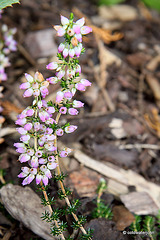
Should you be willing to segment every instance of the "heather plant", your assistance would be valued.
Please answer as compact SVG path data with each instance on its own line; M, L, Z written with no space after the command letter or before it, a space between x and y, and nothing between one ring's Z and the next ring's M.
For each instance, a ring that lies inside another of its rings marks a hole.
M16 44L17 46L17 42L14 39L14 35L16 32L16 28L8 29L8 26L6 24L2 24L1 28L0 39L0 82L2 81L6 81L7 79L7 75L5 71L5 68L10 66L9 55L12 51L16 51L17 49Z
M10 66L9 55L12 51L16 51L17 49L16 44L17 46L17 42L14 39L14 35L16 32L16 28L8 29L7 25L3 24L1 25L0 40L0 83L7 80L7 75L5 71L5 68ZM2 125L5 120L5 119L1 114L3 110L3 109L0 103L0 128L1 130ZM3 96L2 92L4 88L3 86L0 86L0 98L4 97ZM4 141L2 140L4 139L0 138L0 143ZM0 11L0 19L2 16L1 17L2 11Z
M69 199L70 190L64 186L64 181L65 175L61 171L59 163L59 159L65 158L72 150L67 147L58 150L57 143L58 138L65 134L69 134L75 131L78 127L69 123L61 124L59 122L61 115L76 115L79 113L78 109L84 106L84 103L73 98L77 90L81 91L85 91L87 86L92 84L86 79L80 79L81 67L78 59L84 51L82 44L82 36L88 34L93 30L90 27L84 26L85 21L84 17L75 22L73 20L73 14L71 14L69 19L61 15L61 25L53 26L57 32L57 36L64 37L64 42L58 46L57 62L52 62L47 65L47 69L55 71L55 76L45 79L44 78L41 73L37 72L32 76L26 73L25 75L27 82L21 84L19 88L25 90L23 97L34 97L32 105L27 107L18 117L16 124L20 126L16 129L21 134L20 142L14 144L17 152L21 154L18 160L22 163L26 162L29 165L21 168L22 172L17 176L20 178L24 178L22 185L26 185L31 183L35 179L39 189L43 192L42 204L46 206L47 205L49 210L43 214L42 219L51 223L51 234L58 236L62 239L74 239L70 237L65 238L63 233L67 228L67 222L60 221L61 217L67 214L72 215L73 219L72 227L75 229L80 229L82 233L81 239L91 239L91 230L86 231L82 225L85 221L84 216L78 216L75 214L79 205L79 201L75 200L71 203ZM55 199L50 196L47 192L48 184L51 179L58 182L60 188L58 192L58 197L61 199L65 199L67 206L63 209L55 209L50 205L54 204ZM57 92L55 102L52 101L46 102L45 98L49 93L48 88L49 84L57 84L58 82L61 86L61 90ZM54 169L54 175L52 172Z

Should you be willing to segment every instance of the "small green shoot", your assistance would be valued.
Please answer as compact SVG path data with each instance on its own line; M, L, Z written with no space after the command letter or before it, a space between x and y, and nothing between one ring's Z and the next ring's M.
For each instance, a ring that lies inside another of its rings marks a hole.
M113 213L112 215L111 207L110 209L109 205L105 205L102 199L101 198L101 197L103 193L106 189L107 188L106 181L102 178L101 177L100 182L98 186L97 193L98 194L97 199L97 203L96 201L97 206L94 210L92 214L93 218L101 218L112 219Z

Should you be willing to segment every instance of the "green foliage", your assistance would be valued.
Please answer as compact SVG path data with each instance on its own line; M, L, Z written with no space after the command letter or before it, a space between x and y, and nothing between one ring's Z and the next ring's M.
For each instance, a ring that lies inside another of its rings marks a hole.
M65 197L71 195L71 192L69 188L65 187L64 186L65 190L65 195L61 189L59 189L57 193L60 200L67 198Z
M81 204L79 200L77 200L79 199L75 200L71 202L71 206L66 208L65 211L66 214L69 214L76 213L76 212L78 208Z
M0 3L0 9L1 11L4 7L5 8L9 6L12 6L12 4L19 3L19 0L1 0Z
M80 239L83 240L88 240L92 238L93 234L93 229L91 229L89 228L86 232L88 233L84 235L85 234L81 235Z
M78 216L78 221L73 222L73 223L72 227L77 230L78 229L86 222L86 217L84 216Z
M131 224L130 229L131 230L135 232L147 232L149 237L150 237L151 240L156 240L156 234L155 221L155 217L149 216L145 216L143 221L142 222L142 217L137 215L135 215L135 221ZM157 220L159 216L157 214Z
M59 235L64 231L65 231L67 227L67 223L62 221L61 222L61 223L59 227L56 227L53 223L53 228L51 228L51 234L55 235L53 236L58 236Z
M98 193L97 199L97 203L96 201L97 207L93 210L92 215L92 217L95 218L101 218L112 219L112 215L113 216L111 208L110 209L109 205L105 205L105 204L101 198L101 197L103 193L106 189L107 188L106 181L102 178L101 177L100 182L97 189L97 195Z
M109 205L105 205L102 200L97 204L97 207L93 210L92 217L95 218L104 218L109 219L111 220L113 216L113 214L111 208L110 209Z
M65 178L66 176L67 178L67 174L64 174L62 171L60 175L56 175L55 173L54 178L54 179L56 182L61 181L62 182Z
M41 204L45 206L54 204L55 201L53 196L52 198L49 193L48 195L48 201L46 201L46 200L42 195L41 198Z
M99 0L99 5L109 5L107 6L111 5L113 5L126 1L124 0Z
M142 217L138 215L135 215L135 221L131 224L130 229L135 232L139 232L141 229L141 225Z
M143 2L149 7L157 10L160 11L160 1L158 0L140 0Z
M145 231L149 233L150 234L148 234L151 239L151 240L155 240L156 239L155 236L156 231L155 230L155 218L151 216L145 216L145 218L143 222L143 231Z

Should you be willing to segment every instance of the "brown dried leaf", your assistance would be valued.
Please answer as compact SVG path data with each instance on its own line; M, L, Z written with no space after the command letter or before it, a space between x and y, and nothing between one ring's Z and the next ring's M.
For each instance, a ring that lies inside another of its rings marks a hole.
M108 44L113 41L117 41L123 38L123 34L121 33L114 33L113 36L110 30L108 30L94 26L95 25L90 25L91 29L92 27L93 33L94 33L104 41L104 43Z
M12 112L20 113L24 110L18 107L14 104L9 101L4 101L2 102L1 103L2 107L4 108L3 113L4 115L8 115L11 111Z

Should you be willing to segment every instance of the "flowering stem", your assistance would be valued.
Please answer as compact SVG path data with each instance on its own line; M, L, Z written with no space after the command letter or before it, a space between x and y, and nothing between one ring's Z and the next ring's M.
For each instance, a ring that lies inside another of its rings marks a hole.
M51 214L53 213L53 211L51 205L49 204L49 200L47 194L45 190L43 190L43 185L42 180L40 183L42 187L42 191L45 199L48 204L49 205L47 205ZM37 135L35 130L34 145L35 151L39 150L38 149L37 144ZM62 232L60 235L60 236L62 240L65 240L65 238ZM54 222L57 228L59 228L59 227L58 223L55 219ZM35 111L35 118L37 118L37 108Z
M65 197L66 205L67 203L68 207L71 207L71 204L68 197L66 196L66 192L62 181L60 180L59 179L60 186ZM76 221L80 226L80 228L82 232L82 233L86 235L87 233L83 226L80 223L77 216L72 211L72 215ZM55 153L56 155L55 160L57 164L56 170L59 177L61 175L61 171L60 169L58 157L57 151L56 149ZM54 144L57 150L57 135L55 133L55 137ZM56 120L57 125L60 118L61 114L61 113L58 113L56 119ZM90 238L89 238L90 240L92 239Z

